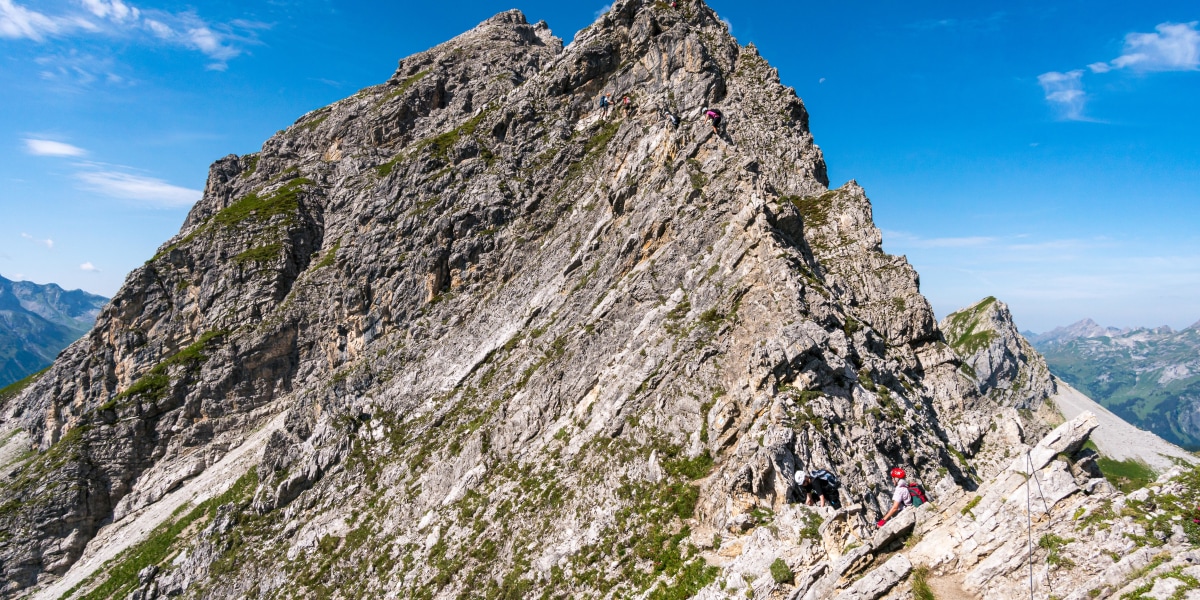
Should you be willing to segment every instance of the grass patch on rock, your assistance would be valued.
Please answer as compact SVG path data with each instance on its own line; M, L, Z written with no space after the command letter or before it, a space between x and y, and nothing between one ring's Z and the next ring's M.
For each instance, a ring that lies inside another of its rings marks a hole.
M194 523L203 519L202 527L212 520L220 506L233 502L243 502L249 500L258 484L257 471L253 468L240 478L224 493L206 501L184 514L187 505L182 506L168 521L158 526L147 539L123 552L120 556L106 564L101 573L108 575L102 583L82 596L79 600L99 600L113 598L125 598L139 586L138 573L146 567L160 564L172 555L180 535ZM79 587L65 594L70 598Z
M2 405L19 394L30 385L34 383L49 370L50 366L43 369L20 380L6 386L0 389L0 405Z
M301 177L289 181L270 195L262 196L253 192L222 210L212 217L212 222L227 227L236 226L250 220L265 222L278 215L286 215L289 221L299 209L299 196L302 186L312 184L312 180Z
M169 368L183 364L191 368L198 367L206 358L204 352L211 343L228 334L226 330L214 330L202 334L195 342L168 358L158 363L125 390L115 396L112 400L112 405L106 404L107 408L113 408L119 402L135 397L143 397L154 400L160 399L165 396L170 384Z

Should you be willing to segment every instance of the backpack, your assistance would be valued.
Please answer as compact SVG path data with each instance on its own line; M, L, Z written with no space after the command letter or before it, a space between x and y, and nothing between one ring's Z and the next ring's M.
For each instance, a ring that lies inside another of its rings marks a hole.
M919 483L908 483L907 487L909 491L913 507L917 507L928 502L928 499L925 491Z
M832 486L835 490L840 488L840 481L833 473L823 469L819 469L811 472L811 477L815 479L820 479Z
M599 100L599 106L602 108L608 106L608 100L606 96L602 96Z

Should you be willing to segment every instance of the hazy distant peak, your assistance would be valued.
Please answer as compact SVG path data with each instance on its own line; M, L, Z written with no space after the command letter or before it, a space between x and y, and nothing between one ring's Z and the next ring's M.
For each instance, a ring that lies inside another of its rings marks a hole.
M1028 336L1030 341L1035 344L1048 344L1059 343L1082 338L1090 338L1120 335L1124 331L1111 327L1103 327L1090 318L1086 318L1065 327L1059 327L1045 333Z

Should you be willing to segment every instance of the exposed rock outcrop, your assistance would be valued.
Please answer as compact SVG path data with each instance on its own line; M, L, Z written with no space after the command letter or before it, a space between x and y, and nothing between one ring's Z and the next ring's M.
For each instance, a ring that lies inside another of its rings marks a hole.
M976 381L982 394L1001 405L1027 410L1039 408L1056 390L1053 378L1043 358L1018 331L1007 305L993 297L988 297L976 304L947 316L940 325L948 343L963 360L963 371Z

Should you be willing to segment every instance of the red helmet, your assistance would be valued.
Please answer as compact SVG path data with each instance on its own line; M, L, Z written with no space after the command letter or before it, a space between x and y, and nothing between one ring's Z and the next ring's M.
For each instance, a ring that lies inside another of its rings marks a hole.
M892 478L901 479L906 478L906 471L902 468L896 467L891 470L890 474Z

